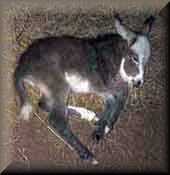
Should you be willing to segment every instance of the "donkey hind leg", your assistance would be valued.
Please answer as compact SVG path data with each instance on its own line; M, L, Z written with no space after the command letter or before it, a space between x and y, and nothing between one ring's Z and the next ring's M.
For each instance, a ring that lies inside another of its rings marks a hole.
M69 146L77 152L80 158L84 160L88 160L92 162L94 164L98 163L97 162L94 158L93 154L80 142L78 138L74 135L69 127L68 122L65 116L66 111L67 109L66 107L61 105L62 106L55 106L51 112L49 114L49 123L52 127L61 137L64 141L66 141Z
M50 98L44 95L43 95L39 101L38 105L39 105L40 108L47 112L51 112L51 111L53 107L53 98Z
M90 122L97 122L99 119L96 114L96 113L92 111L82 107L72 106L68 106L68 111L70 116L77 116L81 118L82 119L86 120Z
M24 82L23 79L20 79L17 83L16 81L15 87L16 85L16 89L18 93L20 100L21 108L20 113L18 117L20 119L29 120L30 115L32 111L32 106L28 100L27 94L26 90L24 86Z

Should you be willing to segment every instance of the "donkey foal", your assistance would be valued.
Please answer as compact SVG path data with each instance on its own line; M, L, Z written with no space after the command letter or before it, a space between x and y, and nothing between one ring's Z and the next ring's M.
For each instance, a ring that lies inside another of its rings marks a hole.
M21 108L20 117L27 120L29 119L29 115L32 110L32 106L28 101L27 91L23 85L27 83L38 88L41 93L41 98L38 106L49 113L49 122L51 126L78 154L82 159L89 160L93 163L97 163L93 155L79 140L72 132L67 121L68 116L75 114L90 121L95 119L96 123L96 128L91 137L98 142L105 134L109 133L118 117L120 112L123 108L127 90L125 84L142 85L144 73L144 67L150 56L150 50L149 33L153 19L153 16L146 20L144 29L148 31L135 32L131 30L123 24L119 16L115 14L115 26L118 34L107 34L93 38L82 38L82 39L69 36L53 37L39 39L33 42L21 56L14 74L15 86L21 101ZM100 118L92 111L80 107L70 106L66 106L64 102L64 97L70 90L76 93L94 93L104 98L105 102L105 109L101 114Z

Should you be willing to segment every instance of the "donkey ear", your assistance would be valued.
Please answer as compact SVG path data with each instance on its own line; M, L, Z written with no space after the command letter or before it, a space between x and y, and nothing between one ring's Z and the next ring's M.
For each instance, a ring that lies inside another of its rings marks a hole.
M136 34L121 22L124 20L121 19L119 14L115 14L115 26L116 30L120 36L128 42L128 44L129 46L134 39L135 37L136 39Z
M115 20L119 21L121 24L123 20L122 19L119 14L120 13L115 13L114 18L115 16Z
M151 31L154 20L155 22L155 17L151 15L150 17L149 17L145 20L142 32L148 35L149 35L149 34Z

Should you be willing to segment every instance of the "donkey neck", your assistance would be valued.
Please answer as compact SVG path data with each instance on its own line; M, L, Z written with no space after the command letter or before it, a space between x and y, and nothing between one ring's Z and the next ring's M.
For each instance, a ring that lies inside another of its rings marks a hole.
M90 73L94 73L94 72L99 74L104 84L108 84L112 77L115 76L119 69L120 64L123 51L121 51L126 43L119 35L115 34L106 34L108 35L99 36L95 39L91 40L88 41L88 51L87 49L88 55L88 63L89 71Z

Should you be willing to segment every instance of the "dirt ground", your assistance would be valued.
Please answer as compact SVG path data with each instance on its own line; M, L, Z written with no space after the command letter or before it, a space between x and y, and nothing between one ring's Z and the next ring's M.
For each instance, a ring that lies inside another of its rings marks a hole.
M158 11L153 10L147 11L119 11L125 23L133 27L140 29L145 18L152 14L156 15L156 19L151 34L152 56L146 68L144 86L140 89L133 91L124 111L115 125L113 131L96 146L91 139L91 134L93 130L93 125L78 119L72 119L69 121L73 130L80 139L94 154L99 162L98 166L93 166L86 162L81 161L74 152L71 151L61 140L51 133L43 123L34 115L29 122L15 120L13 124L13 128L12 142L13 148L12 153L13 161L19 161L24 163L26 169L51 170L77 170L124 171L163 171L167 170L167 148L166 137L167 133L166 122L166 93L165 89L166 85L166 46L165 41L166 35L165 30L166 26L166 22L163 17L158 16ZM114 23L114 11L107 11L103 9L93 9L93 11L84 11L80 9L72 13L52 11L45 11L38 9L35 11L23 10L11 19L11 30L13 31L12 46L14 58L17 60L21 54L34 39L53 35L57 36L65 34L80 37L88 36L92 37L102 33L115 32ZM101 104L93 96L88 102L86 97L81 97L77 100L74 96L75 103L81 105L87 106L96 105L96 112ZM15 116L18 110L14 102L9 108ZM46 114L41 111L37 111L38 115L45 119ZM13 69L16 67L14 63Z

